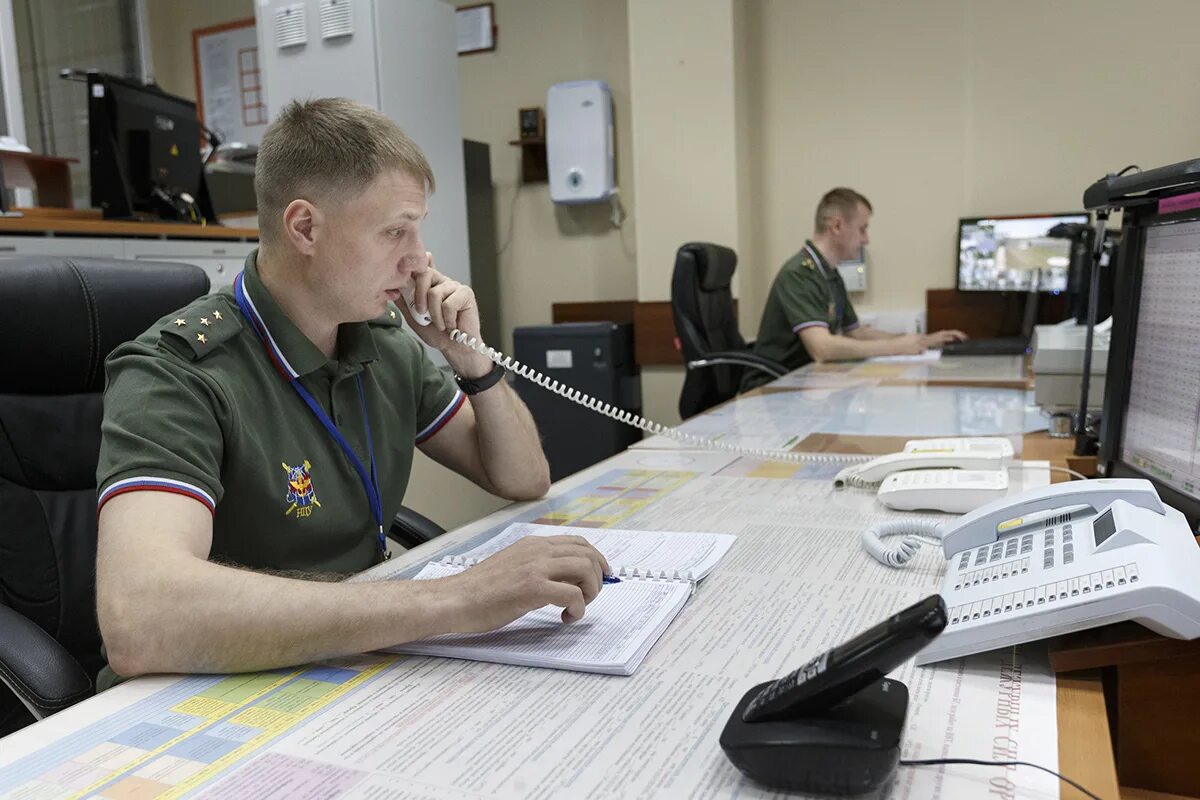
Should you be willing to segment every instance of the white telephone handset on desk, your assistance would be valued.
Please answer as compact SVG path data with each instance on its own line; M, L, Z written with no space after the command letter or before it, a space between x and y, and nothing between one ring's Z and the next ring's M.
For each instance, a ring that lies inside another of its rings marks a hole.
M908 441L902 452L878 457L842 470L834 480L835 487L852 486L863 488L874 488L894 473L911 470L946 468L974 470L1001 470L1008 466L1014 455L1012 443L1004 437L965 437Z
M878 488L878 499L885 506L899 510L931 510L958 513L969 511L1007 494L1009 485L1007 468L1012 461L1014 451L1010 441L1002 437L969 437L909 441L902 452L883 456L843 469L834 479L834 487Z
M1200 639L1200 550L1182 513L1162 503L1150 482L1138 479L1104 479L1055 484L995 502L942 527L942 548L949 559L941 593L949 612L949 623L941 636L915 657L919 665L1128 620L1136 621L1165 636L1184 639Z

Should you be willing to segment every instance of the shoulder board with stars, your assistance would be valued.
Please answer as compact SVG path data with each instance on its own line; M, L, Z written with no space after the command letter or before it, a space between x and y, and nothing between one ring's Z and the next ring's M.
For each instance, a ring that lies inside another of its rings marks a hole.
M240 315L229 309L225 303L212 299L205 305L197 303L184 309L160 328L160 335L163 341L171 344L171 349L192 360L200 360L240 332L243 324Z
M404 323L404 318L402 314L394 304L389 302L385 313L378 317L369 321L369 324L373 326L394 327L402 327Z

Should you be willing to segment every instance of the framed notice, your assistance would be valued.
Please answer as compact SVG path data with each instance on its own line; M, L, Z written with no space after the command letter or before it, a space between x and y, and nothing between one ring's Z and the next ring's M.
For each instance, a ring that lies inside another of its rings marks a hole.
M193 30L192 35L197 105L201 121L216 132L223 143L238 142L258 145L268 122L265 93L259 59L255 21L253 17L216 26Z
M456 8L455 14L457 43L457 53L461 55L495 50L495 45L497 29L495 24L494 5L490 2Z

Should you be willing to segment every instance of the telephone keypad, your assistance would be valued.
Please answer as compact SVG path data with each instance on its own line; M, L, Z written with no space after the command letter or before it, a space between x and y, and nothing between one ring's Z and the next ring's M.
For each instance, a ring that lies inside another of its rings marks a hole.
M950 625L964 624L974 620L989 619L1030 608L1080 600L1081 596L1117 588L1136 581L1138 576L1137 566L1132 563L1092 573L1048 582L1035 587L1019 588L1011 593L1003 593L981 600L952 606L955 594L947 596ZM989 580L999 582L1006 574L1017 575L1019 561L997 567L985 569L966 575L955 589L966 589ZM1068 549L1064 546L1064 563L1070 563L1066 555Z

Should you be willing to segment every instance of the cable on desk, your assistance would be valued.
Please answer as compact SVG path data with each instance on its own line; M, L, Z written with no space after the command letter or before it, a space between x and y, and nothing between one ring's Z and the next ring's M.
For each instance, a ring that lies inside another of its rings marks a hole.
M557 381L505 354L456 328L450 332L450 337L456 342L470 348L504 368L536 384L549 391L596 412L638 429L680 442L691 447L724 451L759 460L770 460L800 465L811 464L858 464L870 461L873 456L794 452L756 448L745 448L729 444L721 440L695 435L654 422L605 402Z
M994 766L1027 766L1036 768L1054 776L1067 783L1094 800L1103 800L1099 796L1091 792L1075 781L1046 767L1030 762L1016 760L1008 761L994 761L963 758L945 758L943 759L921 759L915 760L901 759L899 764L903 766L914 766L952 764L960 764Z

